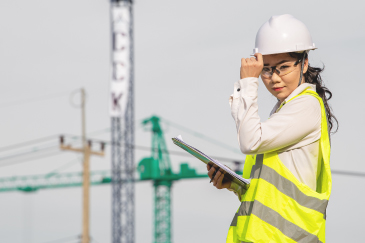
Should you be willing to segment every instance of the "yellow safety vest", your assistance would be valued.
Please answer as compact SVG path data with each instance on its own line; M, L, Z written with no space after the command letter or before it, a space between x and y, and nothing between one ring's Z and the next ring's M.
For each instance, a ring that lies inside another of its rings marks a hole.
M251 178L251 183L249 188L245 194L241 196L241 205L236 213L229 229L226 243L239 243L243 242L266 243L278 242L283 243L289 242L312 243L325 243L325 232L326 210L331 191L332 181L330 167L330 146L325 109L322 100L316 92L309 90L305 90L300 94L292 98L288 102L301 95L311 95L317 98L321 106L321 113L322 117L321 126L321 137L319 143L319 164L317 176L317 187L315 191L306 185L300 182L283 164L280 160L277 152L272 152L263 154L251 155L246 156L243 174L243 178Z

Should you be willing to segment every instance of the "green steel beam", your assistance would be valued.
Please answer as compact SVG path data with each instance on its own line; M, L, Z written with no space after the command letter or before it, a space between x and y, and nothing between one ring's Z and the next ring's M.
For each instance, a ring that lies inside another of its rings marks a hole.
M82 172L71 172L69 173L50 174L44 175L39 175L17 176L0 178L0 193L3 192L19 191L28 192L36 191L42 189L53 189L58 188L77 187L82 186ZM183 179L190 179L206 177L208 176L205 174L196 174L195 170L188 168L188 164L182 164L180 168L185 168L179 172L181 174L174 175L170 175L159 177L159 181L173 181ZM94 171L90 173L90 179L91 185L96 185L109 184L111 181L111 171ZM142 178L140 179L136 179L135 182L143 181L156 180L152 178Z
M46 175L15 176L12 177L0 178L0 192L21 191L25 192L29 192L36 191L40 189L52 189L56 188L77 187L82 186L82 172L73 172L71 173L65 173ZM107 184L111 182L111 175L110 171L95 171L90 173L90 181L91 185L96 185Z

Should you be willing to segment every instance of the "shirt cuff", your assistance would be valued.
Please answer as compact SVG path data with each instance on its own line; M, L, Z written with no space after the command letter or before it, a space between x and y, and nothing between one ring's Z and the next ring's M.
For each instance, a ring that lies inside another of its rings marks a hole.
M234 89L233 93L229 98L229 103L231 104L233 99L238 98L242 95L246 95L249 97L255 97L257 96L258 84L258 78L252 77L248 78L245 78L238 81L234 83Z
M240 189L241 186L236 183L232 181L229 189L230 189L236 192Z
M239 80L240 94L240 96L255 98L257 97L258 87L258 78L254 77L248 77L250 78L246 78Z
M241 201L241 196L245 194L246 190L246 189L243 188L243 187L232 181L231 184L230 188L226 188L230 191L233 191L236 196L238 197L239 201Z

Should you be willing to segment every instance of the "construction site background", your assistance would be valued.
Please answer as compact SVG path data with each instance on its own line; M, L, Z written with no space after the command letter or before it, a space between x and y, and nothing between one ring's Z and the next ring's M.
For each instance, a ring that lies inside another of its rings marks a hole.
M333 170L365 173L365 168L361 155L363 143L365 115L360 106L365 103L363 76L361 70L365 33L358 30L365 22L359 1L331 2L307 1L303 4L286 1L249 2L240 0L222 1L162 1L141 1L134 2L135 72L135 119L136 145L151 147L151 133L143 129L140 121L154 114L217 139L234 148L238 148L235 127L230 114L228 99L239 76L240 58L251 54L257 29L270 15L289 13L306 23L319 50L310 53L310 62L315 66L325 64L324 81L334 95L330 102L340 123L340 130L332 139L331 166ZM110 120L108 106L110 70L110 36L109 1L81 0L65 1L21 0L0 2L0 58L1 72L0 109L1 113L0 148L48 136L56 137L60 134L81 135L81 122L80 109L74 107L80 99L78 91L83 86L86 91L86 132L90 138L110 141ZM10 192L0 194L0 242L13 243L43 243L69 237L76 237L81 233L82 189L76 188L45 190L32 193ZM172 211L173 239L174 243L197 242L220 243L224 241L232 216L240 204L232 192L214 190L207 179L177 181L173 186L172 199ZM333 190L327 213L327 242L362 242L362 230L364 177L333 174ZM94 242L111 242L111 190L109 185L90 187L90 234ZM35 159L26 163L22 160L0 161L0 177L46 174L75 160L80 161L79 154L55 151L55 156ZM137 182L135 188L136 228L136 243L153 241L153 188L151 182ZM176 151L169 139L179 134L212 155L243 160L243 155L209 143L168 124L162 123L168 150ZM259 92L259 112L262 119L267 118L275 100L260 83ZM173 171L177 171L183 161L203 173L205 169L203 164L192 158L170 154ZM110 147L106 146L105 157L91 157L91 170L110 170ZM147 150L135 150L135 164L151 153ZM82 171L82 163L76 163L62 172ZM0 151L1 157L12 156L5 151ZM74 139L73 145L80 145L81 140ZM59 146L56 138L49 145ZM27 149L38 149L30 145Z

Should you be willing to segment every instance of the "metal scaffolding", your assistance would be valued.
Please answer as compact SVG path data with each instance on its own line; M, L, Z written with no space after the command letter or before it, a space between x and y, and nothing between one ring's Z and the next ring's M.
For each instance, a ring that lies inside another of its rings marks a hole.
M132 145L134 144L134 82L133 47L133 9L131 0L111 0L111 20L112 42L112 51L111 55L113 68L112 89L119 91L111 94L112 116L111 120L112 146L112 243L134 243L135 226L134 219L135 210L134 199L134 153Z
M172 217L171 212L171 193L172 181L154 181L154 210L155 208L154 215L154 239L153 243L172 243L172 228L171 221Z

